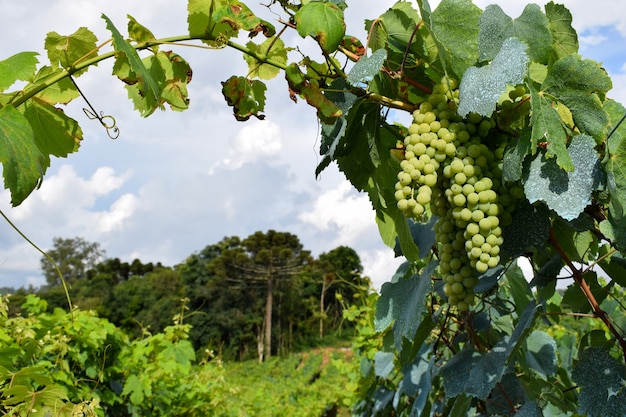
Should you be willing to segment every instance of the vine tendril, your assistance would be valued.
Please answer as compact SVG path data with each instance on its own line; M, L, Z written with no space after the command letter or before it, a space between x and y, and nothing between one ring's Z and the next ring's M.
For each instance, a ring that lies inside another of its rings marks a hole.
M110 115L105 115L102 111L98 113L80 89L73 77L69 76L70 79L81 96L84 99L88 106L88 108L83 108L83 111L87 117L91 120L98 120L105 129L109 138L114 140L118 138L120 134L119 126L117 127L115 118Z

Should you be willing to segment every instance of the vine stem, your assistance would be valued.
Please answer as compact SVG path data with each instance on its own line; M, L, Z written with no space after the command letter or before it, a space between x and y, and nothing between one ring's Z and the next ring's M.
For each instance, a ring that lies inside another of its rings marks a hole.
M24 234L8 217L1 209L0 214L9 225L27 242L34 248L44 256L47 260L51 262L54 267L57 274L61 280L69 307L69 311L73 321L73 310L70 296L68 286L63 276L63 275L54 259L43 250Z
M33 85L29 88L23 90L21 95L13 102L14 107L18 107L40 92L66 78L82 70L107 59L114 58L118 51L112 50L89 59L82 58L71 67L54 76L49 77L42 81ZM144 50L155 46L164 45L184 46L188 47L194 45L185 44L186 41L202 40L214 40L198 36L185 35L177 36L139 43L130 46L136 50ZM254 58L260 62L270 65L283 70L287 69L286 65L280 62L268 58L266 54L259 53L250 49L245 46L229 40L225 42L224 47L230 47ZM219 49L210 47L195 45L205 49Z
M573 279L580 288L590 304L594 313L594 316L602 320L618 341L626 362L626 337L622 336L616 327L614 326L606 312L602 310L590 288L584 278L582 270L576 267L560 245L553 230L552 226L549 231L549 241L562 258L567 266L572 272Z

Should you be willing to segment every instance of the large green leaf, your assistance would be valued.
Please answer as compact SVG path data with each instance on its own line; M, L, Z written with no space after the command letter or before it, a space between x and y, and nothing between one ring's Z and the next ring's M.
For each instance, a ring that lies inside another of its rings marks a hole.
M17 206L37 187L48 166L46 157L39 149L35 141L34 133L26 117L12 106L8 105L0 109L0 161L3 165L4 187L11 191L11 205Z
M550 23L549 25L554 41L553 46L553 50L557 59L559 59L567 55L578 53L578 37L576 32L572 25L572 14L561 4L557 4L551 2L545 5L545 13Z
M40 150L45 155L53 155L57 157L65 157L77 149L83 137L81 128L75 120L67 116L62 110L36 98L33 98L25 104L24 115L28 121L33 131L35 142ZM47 156L46 166L51 162Z
M510 140L506 147L503 159L502 176L502 180L505 182L514 182L519 180L522 178L524 163L527 156L531 154L531 130L527 129L524 129L518 138Z
M343 12L340 7L329 2L311 2L303 5L294 16L297 30L301 37L305 37L310 36L318 42L324 52L331 53L335 51L343 39L345 35L346 26L344 20Z
M394 322L394 338L396 349L401 351L404 338L412 339L422 320L422 316L426 309L426 297L432 290L432 280L431 276L437 266L437 262L431 262L420 274L416 274L408 278L403 278L393 283L387 282L381 287L381 294L377 303L374 323L377 331L383 331Z
M460 79L467 69L478 61L478 42L479 22L482 11L469 0L443 0L428 18L428 14L421 13L425 22L429 27L434 37L440 57L446 62L445 68L451 69L454 75Z
M121 79L129 84L133 84L138 83L138 88L143 100L140 105L135 100L135 105L143 115L151 114L147 111L156 107L159 102L161 92L156 82L152 77L149 71L145 66L137 52L129 42L125 40L121 34L106 15L102 14L102 18L105 20L107 29L112 33L113 41L113 45L116 51L116 56L113 73Z
M567 220L573 220L580 214L591 201L592 193L604 180L599 158L595 150L595 141L589 136L582 134L573 138L568 150L575 168L572 172L567 172L561 169L553 159L546 159L544 154L539 153L531 163L530 168L524 179L524 189L529 202L543 201L560 216Z
M55 32L48 33L45 42L45 47L50 61L53 66L60 66L65 69L69 69L79 61L97 56L97 38L88 28L82 27L71 35L63 36ZM84 70L73 74L78 75L88 70L85 68Z
M547 64L551 55L552 36L548 26L548 20L537 5L529 4L518 18L513 20L497 5L488 5L480 20L480 30L478 39L479 57L480 61L491 61L499 51L506 40L511 37L515 37L523 42L529 47L528 54L531 60L542 63Z
M617 125L622 118L626 113L626 108L613 100L608 100L605 105L608 114L613 127L611 136L608 140L608 157L605 162L605 167L607 175L607 187L610 195L609 210L609 219L612 230L612 234L616 242L617 246L622 252L626 250L626 208L624 205L626 201L626 123L622 123L618 128Z
M38 53L34 52L22 52L0 61L0 92L5 90L19 80L24 81L28 81L35 73L38 61L37 57Z
M572 380L581 387L579 402L579 412L593 416L608 417L626 416L626 366L612 357L606 350L596 347L592 347L581 353L580 358L572 373Z
M531 105L533 110L531 116L531 124L532 128L531 141L531 148L533 155L536 151L539 143L543 142L547 143L546 158L556 157L556 162L558 166L567 171L574 171L574 166L566 147L567 135L561 117L556 108L552 107L552 102L539 93L531 86L530 91Z
M514 38L510 38L504 41L500 50L491 63L485 66L468 68L461 81L459 89L459 104L458 113L464 117L471 112L490 117L496 108L496 104L508 85L515 85L523 82L529 60L526 54L527 46Z
M555 373L557 369L557 358L556 353L557 349L557 345L553 337L542 331L536 330L531 332L526 340L525 359L527 365L531 368L545 376L549 376Z
M586 133L591 136L599 142L604 140L609 124L609 120L602 107L601 99L612 87L611 79L606 72L597 62L583 59L576 55L567 55L554 63L541 87L541 91L549 94L567 106L571 112L574 122L581 132Z
M36 97L53 105L56 104L66 104L80 95L75 85L69 77L60 80L51 85L39 93L38 93ZM43 66L34 77L33 84L46 82L47 79L58 75L64 71L64 70L60 68L54 69L49 66Z

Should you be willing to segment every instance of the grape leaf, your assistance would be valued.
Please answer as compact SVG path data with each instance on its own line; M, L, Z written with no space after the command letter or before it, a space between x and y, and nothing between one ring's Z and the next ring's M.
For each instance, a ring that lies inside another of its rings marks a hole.
M37 187L48 166L45 157L36 145L33 130L25 116L18 111L12 106L8 105L0 109L0 161L3 165L4 187L10 190L11 196L11 205L18 206Z
M593 137L599 142L604 140L609 123L608 117L602 106L601 98L612 88L611 79L603 68L595 61L582 59L577 55L567 55L554 63L541 87L541 91L548 93L568 107L571 112L573 119L580 131Z
M374 363L375 375L381 378L385 378L393 371L394 367L394 358L395 356L393 352L387 352L379 351L375 353L374 359Z
M264 119L264 115L260 113L264 110L265 100L265 94L266 88L265 84L257 80L250 80L244 77L238 76L232 76L226 81L222 83L222 92L226 100L228 105L233 107L234 115L237 120L242 121L248 120L252 115L260 119Z
M329 54L335 51L343 39L345 35L346 26L344 20L343 11L337 5L326 2L311 2L303 5L299 9L294 17L298 34L303 38L310 36L318 42L324 52Z
M88 59L97 56L97 38L87 27L82 27L69 36L62 36L55 32L49 32L45 40L45 46L50 62L54 66L60 66L65 69L69 69L73 66L80 60ZM73 75L79 75L87 71L88 67L78 72Z
M28 80L35 74L38 61L37 57L38 53L34 52L21 52L10 57L0 61L0 92L4 91L19 80L24 81Z
M608 255L608 248L605 246L600 247L599 260L598 264L609 277L623 287L626 287L626 259L618 253L614 253L613 255Z
M548 206L564 219L569 220L575 219L591 201L592 193L603 180L603 172L600 167L600 161L594 148L595 144L594 139L583 133L573 138L568 148L574 167L573 172L564 172L553 159L546 159L545 155L539 153L531 163L530 168L524 179L524 188L526 196L530 202L544 201Z
M544 415L541 409L537 403L533 401L527 402L521 407L520 407L514 417L543 417Z
M435 41L440 57L447 63L454 74L459 78L464 74L468 67L475 64L478 58L478 42L479 22L482 11L469 0L443 0L430 16L422 14L424 21L430 29ZM449 67L445 63L444 68ZM423 10L421 4L419 9Z
M292 93L297 93L306 100L308 104L314 107L318 110L317 114L319 119L324 123L330 125L334 124L337 118L343 114L341 109L326 97L315 80L308 81L296 63L292 63L285 69L285 75Z
M532 332L531 332L526 340L525 360L527 365L531 368L545 376L553 375L557 369L557 358L556 354L557 346L554 338L547 333L542 331L537 330Z
M613 128L612 134L608 139L608 146L609 156L606 162L605 167L607 175L607 187L610 195L609 210L609 220L617 247L623 251L626 249L626 209L623 205L626 200L626 123L622 123L617 129ZM611 125L615 127L626 113L626 108L613 100L610 100L605 103L605 108L611 120Z
M37 98L53 105L56 104L66 104L80 95L70 78L66 77L58 81L46 88L36 95ZM33 84L46 82L47 78L53 77L64 71L62 68L54 69L49 66L43 66L34 77Z
M531 152L531 130L525 128L521 133L520 137L510 140L505 149L502 171L502 178L504 182L515 182L521 179L522 177L524 162L526 158Z
M107 29L112 33L113 39L113 45L116 51L116 57L113 72L123 81L129 84L139 83L139 91L143 99L142 106L138 108L142 114L146 115L152 113L148 110L157 107L160 99L160 89L134 48L125 40L121 34L106 15L102 14L102 18L105 20ZM135 99L135 107L139 104Z
M409 278L401 279L394 283L386 282L381 289L381 294L377 302L374 324L377 331L383 331L394 322L394 338L396 349L401 352L404 338L412 339L422 320L422 316L426 309L426 297L432 290L432 281L431 276L437 266L437 262L431 262L420 274L416 274Z
M238 31L232 27L226 22L222 22L214 16L218 10L229 7L230 0L188 0L188 29L191 36L203 39L203 42L213 47L220 47L224 45L228 39L236 36Z
M246 46L252 51L256 52L260 55L279 63L286 64L287 60L287 50L281 38L267 38L262 44L258 45L253 42L248 42ZM249 72L248 76L252 78L257 77L263 80L268 80L274 78L280 73L280 69L272 65L265 64L248 55L244 55L244 58L248 65Z
M481 17L479 25L480 29L478 37L479 59L483 61L489 61L495 58L505 41L509 38L514 37L520 40L530 47L527 52L531 60L545 64L549 62L552 44L552 36L548 26L548 20L536 4L528 4L523 12L517 19L513 20L497 5L489 5Z
M428 223L419 222L409 219L408 221L412 239L418 247L420 255L420 258L424 258L429 254L431 249L436 243L434 228L435 223L437 222L437 216L432 216ZM394 251L396 256L402 256L402 252L399 238L397 238Z
M578 362L574 368L572 374L573 381L581 387L579 399L579 412L594 416L609 417L626 415L626 366L616 360L604 349L597 347L592 347L582 351Z
M74 119L67 117L62 110L36 98L34 98L25 103L24 114L30 125L33 131L35 142L40 150L44 155L53 155L57 157L67 157L68 154L76 151L82 139L82 132L78 123ZM49 166L50 162L49 157L46 157L46 165Z
M324 96L338 107L342 112L341 116L337 118L333 124L322 123L321 131L322 133L322 140L320 146L320 155L327 155L334 159L337 146L344 135L348 123L347 116L351 108L356 102L358 97L349 91L349 86L343 78L332 81L329 90L324 92Z
M378 74L387 58L387 51L384 49L378 49L370 57L364 56L360 58L360 59L349 72L347 80L350 85L357 86L362 83L366 83L370 81Z
M546 158L556 157L556 162L558 166L567 171L574 171L574 166L566 147L567 135L563 126L561 118L556 108L552 107L552 102L538 93L532 86L529 87L532 110L531 119L530 123L532 128L531 141L532 154L536 153L537 147L540 142L547 142Z
M508 84L518 84L522 82L529 62L526 53L527 46L515 38L509 38L503 44L499 52L490 64L482 67L469 67L463 76L459 89L459 106L458 113L463 117L467 116L471 111L487 117L491 116L496 107L497 102Z
M128 30L129 36L131 40L138 43L142 43L156 40L154 34L148 29L144 26L137 22L135 18L130 15L127 15L128 20ZM151 48L154 52L158 51L158 45L156 45Z
M567 55L578 53L578 37L576 32L572 25L572 14L561 4L557 4L551 2L545 5L545 12L549 22L549 27L554 40L553 45L553 50L558 60Z
M518 257L534 247L541 248L548 238L550 223L549 216L549 212L544 205L531 205L525 200L518 205L513 215L512 224L504 229L504 242L502 246L502 251L513 257Z

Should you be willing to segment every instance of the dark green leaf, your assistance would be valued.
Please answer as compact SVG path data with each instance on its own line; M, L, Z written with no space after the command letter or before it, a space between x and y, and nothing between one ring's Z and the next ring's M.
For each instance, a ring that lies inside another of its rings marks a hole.
M516 311L521 315L528 304L533 298L533 294L530 290L530 287L520 267L516 264L515 264L508 268L505 275L507 284L511 295L514 301Z
M589 301L578 285L570 285L564 293L561 305L565 308L574 312L581 313L592 313L592 308ZM594 297L598 303L602 303L607 297L613 284L613 283L608 284L607 287L603 287L598 281L597 275L593 271L589 271L584 274L583 278L586 282Z
M526 402L518 411L515 415L515 417L543 417L544 415L541 409L536 402Z
M531 368L545 376L549 376L555 373L557 369L557 358L556 354L557 346L555 340L549 334L542 331L537 330L532 332L531 332L526 340L526 351L525 358L526 362Z
M427 257L432 248L436 243L434 228L434 226L437 221L436 216L432 216L428 223L422 223L409 219L408 221L412 239L418 247L421 258ZM398 237L394 250L396 256L402 256L402 247Z
M520 137L510 141L506 147L503 159L502 178L504 182L515 182L521 179L522 177L524 162L527 156L531 154L531 131L528 129L524 129Z
M469 67L462 78L459 90L459 106L458 113L464 117L471 112L477 113L487 117L491 116L502 93L506 90L506 86L522 83L529 62L526 53L527 46L514 38L510 38L504 41L501 49L490 64L482 67Z
M263 120L264 116L260 112L264 110L266 85L260 81L256 80L250 80L244 77L233 76L226 81L222 83L222 92L229 106L233 106L234 115L237 120L244 121L253 116Z
M541 90L555 97L569 108L576 126L583 132L593 137L598 141L604 140L609 122L608 118L602 107L601 99L612 87L611 79L606 72L597 62L583 59L576 55L568 55L558 60L551 68L543 84Z
M10 57L0 61L0 92L4 91L19 80L24 81L28 81L35 73L38 61L37 57L38 53L34 52L21 52Z
M566 147L567 135L560 116L556 108L552 107L552 102L541 95L531 87L530 92L532 111L531 119L532 133L531 140L532 146L531 150L534 155L540 142L547 142L546 158L556 157L556 161L557 165L566 171L574 171L574 166Z
M616 245L623 253L626 249L626 207L624 206L626 199L626 123L622 123L617 129L614 128L621 119L626 113L626 108L615 101L610 100L605 103L605 108L610 117L612 128L612 134L608 141L609 156L605 165L607 176L607 180L608 190L610 194L609 213L609 219Z
M547 240L549 231L550 223L549 212L544 205L531 205L525 200L518 205L513 215L513 220L511 225L504 229L504 242L501 250L513 258L522 255L528 250L534 247L541 248Z
M568 148L569 153L574 165L574 172L564 172L553 159L547 159L540 152L531 163L530 168L524 179L524 190L529 202L544 201L553 210L564 219L571 220L576 219L591 201L592 192L597 189L598 184L603 182L603 173L600 167L600 161L595 149L595 141L584 133L573 138Z
M572 14L561 4L557 4L551 2L545 5L545 9L546 15L550 23L549 27L554 40L553 49L557 59L559 59L567 55L578 53L578 37L576 32L572 25Z
M137 52L129 42L125 40L121 34L106 15L102 14L102 18L105 20L107 29L112 32L113 40L113 45L117 53L113 72L124 81L130 84L138 83L138 89L145 103L145 109L139 108L142 114L156 107L160 100L160 96L161 92L156 82L152 77L149 71L145 66ZM122 78L118 72L123 73ZM135 104L137 107L137 100Z
M347 81L354 86L371 81L378 73L381 69L387 57L387 51L384 49L377 49L370 57L364 56L355 64L348 75Z
M34 133L26 117L19 112L12 106L8 105L0 109L0 160L3 166L4 187L11 191L11 205L17 206L37 187L48 166L49 159L41 152L36 144Z
M394 338L396 349L401 350L404 338L412 339L422 320L422 316L426 309L426 297L432 290L432 281L431 276L438 263L432 261L422 272L409 278L401 279L394 283L388 283L383 284L376 308L376 313L374 323L377 331L383 331L394 322Z
M305 37L310 36L317 40L323 51L329 54L336 50L344 37L346 28L343 15L343 11L337 6L331 3L325 2L311 2L303 5L298 11L294 17L296 24L297 30L301 37Z
M580 358L572 373L572 378L581 388L579 400L579 412L588 414L592 416L609 416L614 417L626 415L626 366L611 357L607 351L601 348L592 347L581 353Z

